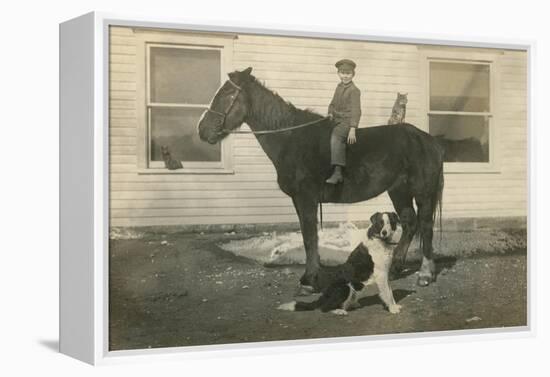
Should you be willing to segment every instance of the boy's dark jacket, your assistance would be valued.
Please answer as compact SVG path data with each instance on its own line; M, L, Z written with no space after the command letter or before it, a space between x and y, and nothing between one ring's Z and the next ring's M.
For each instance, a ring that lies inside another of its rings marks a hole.
M328 110L328 114L332 114L336 123L356 128L358 127L359 122L361 115L360 91L353 82L347 84L339 83L336 89Z

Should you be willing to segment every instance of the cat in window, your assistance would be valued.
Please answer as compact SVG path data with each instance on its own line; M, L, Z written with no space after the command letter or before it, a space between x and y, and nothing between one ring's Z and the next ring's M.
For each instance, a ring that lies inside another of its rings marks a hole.
M397 97L393 106L391 115L388 121L388 124L391 125L402 123L405 121L406 107L407 101L408 103L407 97L408 93L402 94L398 92Z
M183 168L183 167L180 161L172 158L171 154L167 146L163 145L162 147L161 145L161 152L165 165L166 168L170 170L174 170Z

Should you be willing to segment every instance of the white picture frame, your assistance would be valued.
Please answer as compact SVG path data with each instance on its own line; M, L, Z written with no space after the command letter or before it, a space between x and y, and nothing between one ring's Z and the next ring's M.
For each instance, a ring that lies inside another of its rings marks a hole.
M395 334L314 340L280 341L250 344L217 345L117 351L108 351L108 282L109 190L108 169L109 79L108 74L109 26L149 27L166 29L263 34L268 35L332 38L386 42L526 50L528 57L528 104L531 100L534 41L524 41L472 39L466 40L448 38L436 39L419 34L382 33L368 36L361 31L326 31L313 28L291 30L280 27L267 28L245 27L230 23L213 25L199 24L183 20L156 17L148 18L93 12L60 24L60 352L94 365L132 362L146 360L198 358L219 355L265 354L275 349L279 352L289 352L301 347L320 350L354 346L373 347L383 344L421 344L426 338L435 336L443 340L452 339L459 333L469 340L520 337L532 334L532 276L528 276L528 312L527 325L518 328L451 331L432 334ZM527 171L531 172L532 124L531 113L529 105L527 115L529 157ZM528 252L528 267L532 262L532 256ZM528 223L531 216L528 210Z

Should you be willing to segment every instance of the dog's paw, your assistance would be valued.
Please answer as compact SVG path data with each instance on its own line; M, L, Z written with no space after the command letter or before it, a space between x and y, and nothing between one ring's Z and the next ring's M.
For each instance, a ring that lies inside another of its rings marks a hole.
M332 310L331 312L336 315L340 315L343 316L348 315L348 312L346 310L342 309L334 309L336 310Z
M394 304L396 305L390 305L388 309L390 313L395 314L400 313L402 306L398 304Z
M280 310L291 311L295 311L296 303L296 301L292 301L292 302L285 303L280 305L277 309Z

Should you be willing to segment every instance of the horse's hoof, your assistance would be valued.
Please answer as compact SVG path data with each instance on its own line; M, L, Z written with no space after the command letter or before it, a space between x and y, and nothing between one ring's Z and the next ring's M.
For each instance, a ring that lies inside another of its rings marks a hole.
M433 282L433 279L431 277L427 276L419 276L417 280L417 285L421 287L425 287L429 285Z
M316 285L317 279L317 273L311 273L309 274L305 274L300 278L299 283L301 286L306 287L311 287L311 289L314 289Z
M297 289L295 293L295 296L309 296L313 294L314 292L314 287L306 285L300 285Z

